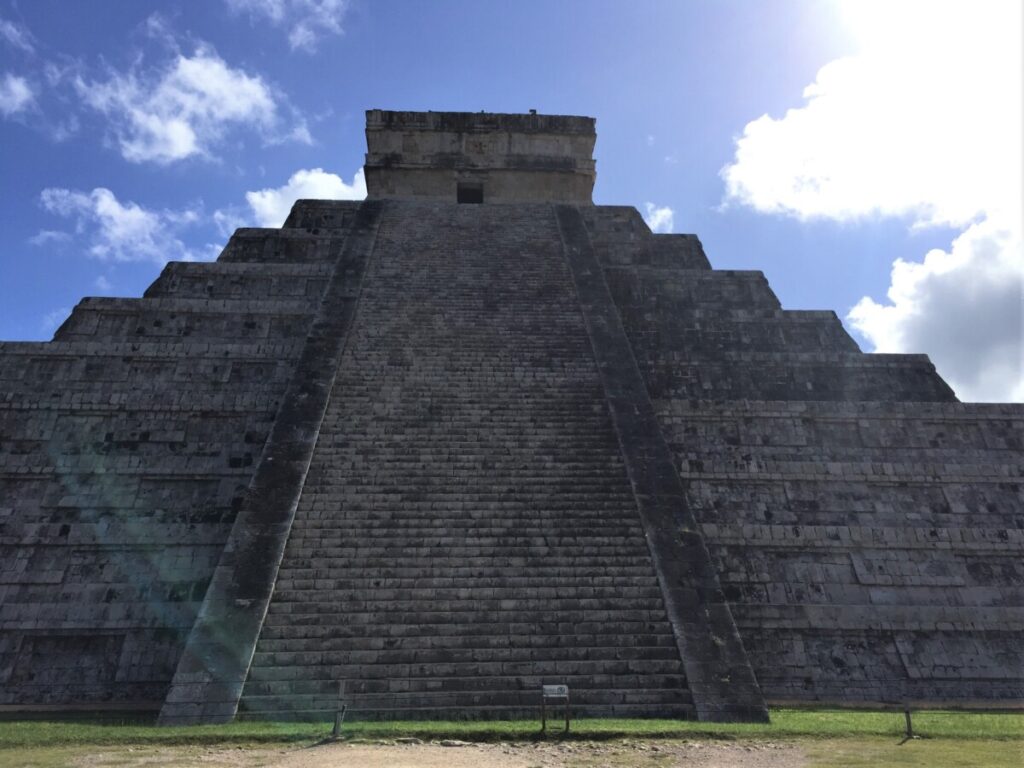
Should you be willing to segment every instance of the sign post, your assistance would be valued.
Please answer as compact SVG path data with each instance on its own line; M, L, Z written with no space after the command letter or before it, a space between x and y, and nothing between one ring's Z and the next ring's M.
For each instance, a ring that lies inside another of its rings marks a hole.
M563 684L555 685L542 685L542 699L541 704L542 726L542 733L546 733L547 707L547 702L564 702L565 733L568 733L570 729L570 703L568 686Z

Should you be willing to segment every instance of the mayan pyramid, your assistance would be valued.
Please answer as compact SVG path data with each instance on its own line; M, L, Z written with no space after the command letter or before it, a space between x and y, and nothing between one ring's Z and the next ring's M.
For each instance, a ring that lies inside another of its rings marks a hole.
M299 200L282 229L240 229L215 263L170 263L141 299L84 298L50 342L0 344L0 706L4 709L149 709L166 723L217 722L236 717L323 718L343 700L353 718L535 716L541 683L568 683L577 715L764 719L768 703L1012 705L1024 699L1024 407L959 403L925 356L863 354L832 312L783 310L761 272L713 270L694 235L653 235L634 208L593 205L595 121L585 117L368 111L365 202Z

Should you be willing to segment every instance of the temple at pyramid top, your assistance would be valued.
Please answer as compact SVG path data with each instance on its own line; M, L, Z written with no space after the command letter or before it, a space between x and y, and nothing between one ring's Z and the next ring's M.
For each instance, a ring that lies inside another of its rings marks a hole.
M594 118L580 116L446 112L366 111L367 154L364 168L369 198L420 199L470 203L546 202L591 203L596 173L593 152L596 136Z

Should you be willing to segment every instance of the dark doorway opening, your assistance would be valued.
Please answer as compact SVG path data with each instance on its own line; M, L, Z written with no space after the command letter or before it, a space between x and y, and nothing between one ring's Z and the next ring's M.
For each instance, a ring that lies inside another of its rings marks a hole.
M483 204L483 185L479 183L457 183L457 203Z

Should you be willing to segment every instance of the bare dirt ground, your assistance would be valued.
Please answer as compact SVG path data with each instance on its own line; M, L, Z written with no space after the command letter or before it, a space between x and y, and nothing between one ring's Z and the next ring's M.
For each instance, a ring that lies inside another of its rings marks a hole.
M85 767L149 768L155 766L214 768L237 768L241 766L258 766L265 768L640 768L802 768L808 763L799 745L755 742L734 743L690 741L642 742L608 742L463 744L459 742L405 743L383 744L353 743L327 743L313 746L271 749L250 747L170 748L125 748L97 749L75 755L66 765Z
M806 765L802 752L798 747L751 743L742 745L698 742L600 743L572 743L445 746L437 745L332 745L306 751L310 754L293 753L272 765L276 768L326 768L330 766L364 766L369 768L541 768L622 766L632 768L691 766L695 768L796 768Z

